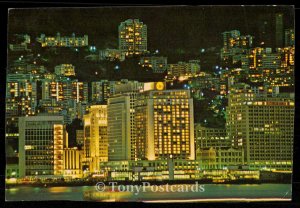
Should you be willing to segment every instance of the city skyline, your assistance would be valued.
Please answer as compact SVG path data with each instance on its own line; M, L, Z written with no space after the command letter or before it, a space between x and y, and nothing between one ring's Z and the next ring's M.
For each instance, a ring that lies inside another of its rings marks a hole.
M6 172L7 184L14 186L27 184L48 186L79 184L90 184L94 182L108 183L114 181L121 181L125 183L150 181L156 183L180 183L184 181L210 183L237 183L242 187L244 183L271 183L290 185L292 175L295 107L295 36L292 6L237 7L179 7L126 7L65 9L53 9L53 16L48 16L44 26L39 26L49 10L41 9L11 10L9 16L8 59L6 87L6 137L7 159ZM18 30L16 24L20 14L29 19ZM99 24L91 18L108 17ZM65 15L73 19L69 21L60 22ZM39 16L32 22L32 16ZM153 17L151 11L158 15ZM219 19L224 18L225 24Z

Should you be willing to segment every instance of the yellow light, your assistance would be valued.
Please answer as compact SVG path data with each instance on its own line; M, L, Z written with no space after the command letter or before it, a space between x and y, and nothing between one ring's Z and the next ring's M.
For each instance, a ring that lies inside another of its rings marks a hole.
M159 90L163 90L164 88L164 83L162 82L157 82L156 85L156 89Z

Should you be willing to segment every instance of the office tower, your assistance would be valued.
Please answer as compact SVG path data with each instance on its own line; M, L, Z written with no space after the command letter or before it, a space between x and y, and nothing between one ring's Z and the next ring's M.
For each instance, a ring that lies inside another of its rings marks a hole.
M42 116L20 117L19 120L19 177L31 176L52 175L63 176L63 149L68 146L67 141L68 141L68 137L63 120L63 116L54 116L46 115Z
M120 89L115 89L120 92L112 97L108 99L108 128L109 150L109 160L136 160L136 152L135 148L136 144L135 132L136 130L134 117L135 111L135 106L136 98L138 93L135 92L138 88L131 86L128 90L124 92ZM125 84L125 90L127 87ZM135 86L140 86L138 85L132 85Z
M99 171L99 165L100 161L108 161L108 149L107 126L107 105L92 105L89 109L89 113L85 115L83 119L84 123L84 156L86 160L89 164L89 170L94 173Z
M295 46L295 34L294 29L286 29L285 32L285 36L284 40L285 42L284 46L287 47L291 46Z
M145 158L149 160L163 159L167 159L171 157L175 159L186 159L191 160L195 159L194 142L193 100L190 96L190 90L166 90L158 89L156 90L143 93L138 97L135 111L136 133L136 142L137 156L140 160Z
M138 55L146 52L147 50L147 25L144 24L137 19L128 19L120 24L118 29L119 35L119 49L123 52L125 52L126 56Z
M229 139L234 142L234 147L242 147L245 152L245 163L251 168L285 170L291 170L292 166L293 150L294 124L294 98L293 94L287 94L279 93L278 87L260 87L252 90L249 85L243 84L236 84L231 87L229 97L229 104L227 108L228 117L227 118L226 127Z
M121 95L114 97L108 99L108 105L107 109L108 117L107 124L108 122L108 128L107 130L109 147L108 150L108 161L127 160L132 160L131 153L131 139L133 135L131 135L131 128L134 128L131 122L130 109L131 100L129 95Z
M71 64L63 64L55 66L55 73L56 75L65 76L75 76L75 66L74 66Z
M281 13L277 13L276 16L276 23L275 21L276 25L276 47L279 48L283 47L283 37L284 39L283 30L283 14Z

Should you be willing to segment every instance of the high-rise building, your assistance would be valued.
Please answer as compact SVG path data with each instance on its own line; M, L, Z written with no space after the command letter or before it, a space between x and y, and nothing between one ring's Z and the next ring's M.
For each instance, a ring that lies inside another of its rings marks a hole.
M107 131L109 147L108 148L108 161L128 160L132 160L131 147L131 140L133 135L131 133L131 128L135 128L131 122L132 118L131 115L134 111L130 108L132 101L131 103L130 95L121 95L113 97L108 99L108 104L107 111L108 117L107 119L108 127Z
M276 23L275 21L276 27L276 47L280 47L279 48L283 47L283 37L284 39L283 31L284 33L283 28L283 14L281 13L277 13L276 16Z
M147 25L143 24L143 22L140 22L139 19L128 19L120 24L118 29L119 35L119 49L123 52L125 52L126 56L138 55L146 52L147 50Z
M33 75L29 74L7 74L6 95L6 119L7 125L17 126L18 121L18 117L22 116L31 115L35 115L36 111L37 101L37 83Z
M223 37L223 46L221 50L220 57L221 55L221 61L226 64L232 64L236 63L241 60L241 54L242 54L248 51L252 46L254 37L250 35L246 35L240 36L240 31L236 30L231 30L233 31L227 31L222 33Z
M86 160L89 164L89 168L90 172L94 173L100 171L99 167L100 161L108 161L108 148L107 125L107 105L92 105L89 109L89 113L84 116L84 156Z
M287 47L291 46L295 46L295 34L294 29L286 29L285 32L284 39L285 43L284 46Z
M31 176L52 175L62 176L64 167L63 158L63 149L68 146L68 137L63 120L63 116L55 116L46 115L42 116L20 117L19 120L19 177Z
M162 90L166 88L163 82L159 82L155 83L154 82L142 83L135 81L129 81L123 80L123 83L114 83L114 93L115 95L108 99L108 127L109 149L109 160L125 160L121 158L130 158L130 160L137 160L137 154L139 150L136 144L136 137L135 112L136 100L139 92L143 92L155 89L159 89Z
M251 89L249 85L243 84L236 84L231 87L229 97L229 104L227 108L228 117L227 118L226 126L229 139L233 141L234 147L242 147L245 152L245 163L251 168L287 170L291 170L292 166L293 150L294 124L294 98L293 94L285 94L279 93L278 88L267 88L261 87L257 89Z
M42 81L42 98L43 100L48 99L54 99L57 101L63 101L74 100L77 102L87 102L88 100L88 84L85 82L79 82L76 80L72 80L69 78L63 78L59 80L48 80L46 79Z
M154 91L145 92L138 97L135 112L136 138L137 159L146 159L150 160L174 158L175 159L185 159L192 160L195 158L193 108L193 101L190 95L190 90L164 90L161 88Z
M94 103L102 103L107 102L107 100L113 93L112 89L111 82L107 80L100 80L102 81L91 82L91 101Z

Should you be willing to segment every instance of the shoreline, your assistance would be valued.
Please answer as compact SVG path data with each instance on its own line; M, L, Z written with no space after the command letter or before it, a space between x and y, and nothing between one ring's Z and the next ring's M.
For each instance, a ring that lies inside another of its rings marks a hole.
M199 184L211 184L222 185L220 184L229 185L244 185L248 184L250 185L271 184L291 184L291 180L290 182L286 181L264 180L244 180L230 181L218 182L214 182L210 180L191 180L165 181L100 181L94 180L96 181L78 182L67 182L45 183L41 182L29 183L5 184L5 188L7 189L17 187L46 187L44 188L51 187L68 187L89 186L95 186L98 182L102 182L103 183L107 186L114 182L118 184L119 185L145 185L145 183L150 183L150 185L163 185L170 184L168 185L177 184L195 184L196 182Z

